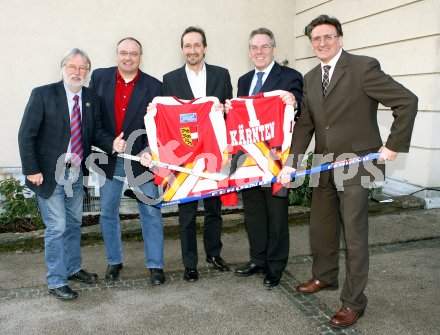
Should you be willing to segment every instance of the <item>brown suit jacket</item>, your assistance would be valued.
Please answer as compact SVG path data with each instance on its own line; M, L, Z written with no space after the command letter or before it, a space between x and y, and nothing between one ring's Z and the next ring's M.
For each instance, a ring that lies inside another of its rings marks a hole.
M329 155L323 163L336 161L354 155L362 155L376 151L383 145L377 121L378 103L391 108L394 119L391 130L385 145L388 149L398 152L408 152L412 131L417 110L418 99L415 95L382 71L379 63L376 59L364 56L352 55L343 50L334 70L326 97L323 96L321 66L317 66L304 76L304 94L301 107L302 113L294 128L291 150L294 156L293 166L297 168L299 155L304 154L314 134L315 136L315 154ZM342 181L342 185L364 184L362 176L374 177L377 181L377 174L372 173L361 164L356 174L351 178ZM328 172L322 173L318 183L322 186L328 182ZM379 169L383 170L383 164L379 164Z

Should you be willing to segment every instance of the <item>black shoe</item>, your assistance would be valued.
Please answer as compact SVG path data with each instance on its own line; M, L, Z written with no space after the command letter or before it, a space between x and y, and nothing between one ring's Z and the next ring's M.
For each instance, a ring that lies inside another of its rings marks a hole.
M153 285L160 285L165 283L166 279L164 273L162 269L152 268L150 270L150 280Z
M207 262L212 264L217 270L225 272L225 271L229 271L230 269L226 262L219 256L207 256L206 259Z
M81 269L76 273L70 276L68 276L68 280L74 280L90 284L96 282L98 278L98 275L93 273L89 273L84 270Z
M257 273L264 273L268 270L264 267L259 266L251 261L249 262L243 266L235 269L234 274L237 276L245 277L253 275Z
M119 272L123 267L122 263L114 265L108 265L108 267L106 271L105 277L107 280L111 280L113 281L117 280L119 276Z
M198 280L199 279L199 275L197 269L187 268L185 268L184 274L183 278L187 281L190 282L194 282Z
M75 299L78 295L78 293L74 291L67 285L57 288L51 289L49 289L49 293L53 295L57 298L63 300L71 300Z
M278 271L274 270L276 271L271 271L266 274L263 283L263 285L267 287L273 287L279 285L281 277L282 277L282 271Z

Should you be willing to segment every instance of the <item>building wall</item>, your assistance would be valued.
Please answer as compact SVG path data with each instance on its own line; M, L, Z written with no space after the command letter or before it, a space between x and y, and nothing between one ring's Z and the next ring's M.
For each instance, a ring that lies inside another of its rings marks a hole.
M66 2L54 0L25 0L9 1L1 0L0 24L2 52L0 52L0 72L2 76L0 83L0 144L0 169L20 168L17 135L22 116L32 88L60 80L60 61L65 52L74 47L82 48L89 54L93 68L115 66L115 49L117 41L126 36L134 36L144 45L144 55L141 69L161 80L164 74L184 64L180 47L180 38L183 31L188 25L198 25L206 31L208 46L206 62L230 69L235 94L238 77L251 69L253 64L249 61L247 47L249 32L264 25L274 32L279 43L277 60L289 59L293 64L294 20L295 2L290 0L216 0L194 0L190 1L174 0L136 0L126 1L104 0Z
M378 57L384 70L419 96L419 108L410 153L399 157L396 162L388 163L387 177L421 186L440 186L440 137L435 134L440 125L440 101L437 97L440 90L440 47L440 2L436 0L327 0L219 0L215 1L203 0L184 1L180 0L139 0L125 1L105 0L66 2L51 0L16 0L2 3L0 14L0 39L4 48L0 54L0 71L2 75L0 86L0 171L19 171L20 163L17 141L17 132L31 88L60 80L59 63L65 51L76 46L87 51L92 61L92 68L113 66L115 62L115 43L123 37L132 36L140 40L145 50L141 69L160 79L164 73L183 65L180 47L180 35L188 25L197 25L205 29L208 42L207 62L230 69L235 94L238 77L252 68L247 49L247 39L251 30L263 26L270 28L275 34L278 43L276 61L288 60L290 65L304 74L318 63L303 32L307 23L317 15L325 13L336 17L342 22L344 31L344 48L350 52ZM391 112L382 106L378 114L384 140L392 120Z
M318 64L318 60L314 57L308 40L304 33L304 28L312 19L321 14L326 14L337 17L342 24L344 33L344 49L355 54L362 54L377 58L380 62L383 70L416 94L419 98L419 106L409 154L401 154L395 162L387 162L387 177L396 180L424 187L440 187L440 138L438 131L440 124L440 100L438 96L440 89L440 2L436 0L413 1L407 0L350 0L298 0L296 4L295 29L295 63L298 70L305 73ZM378 117L383 140L386 141L393 118L390 110L380 105Z

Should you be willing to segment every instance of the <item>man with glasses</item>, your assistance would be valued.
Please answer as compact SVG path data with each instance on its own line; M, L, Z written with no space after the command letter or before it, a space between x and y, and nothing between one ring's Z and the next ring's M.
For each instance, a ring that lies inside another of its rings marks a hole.
M222 104L227 99L232 98L232 87L228 70L217 66L206 64L204 60L207 49L207 43L204 31L197 27L187 27L181 37L181 48L185 61L185 65L164 75L163 80L163 95L168 96L174 96L181 99L189 100L202 97L211 96L217 97ZM199 277L197 269L198 258L197 253L196 226L196 220L198 201L179 205L179 229L181 244L182 257L184 265L184 280L192 282L197 281ZM221 236L222 223L221 210L221 202L219 197L213 197L203 200L205 212L204 221L204 247L206 254L206 261L211 264L219 271L228 271L229 267L220 255L222 247Z
M83 174L84 164L91 151L91 145L97 145L107 152L124 152L125 142L120 136L116 138L102 129L99 97L90 90L83 86L92 64L86 53L79 49L71 49L63 58L61 62L62 81L36 88L32 92L24 113L18 136L19 146L23 173L26 177L26 184L37 196L38 202L45 228L45 259L48 271L47 278L49 293L60 299L69 300L76 298L78 294L68 286L68 279L93 284L99 277L80 268L82 259L80 249L83 206Z
M131 37L127 37L118 42L116 50L117 67L113 67L95 70L92 74L90 86L101 98L102 104L102 117L104 128L114 134L122 135L127 141L127 154L137 155L147 148L148 144L144 122L144 118L147 107L154 97L162 95L162 86L160 81L143 72L139 68L142 56L142 46L139 41ZM97 165L105 175L106 181L100 188L100 196L101 212L100 223L105 246L108 264L105 276L107 280L113 281L118 279L119 273L123 266L123 253L119 212L125 177L129 186L137 189L150 199L158 198L158 190L153 181L153 175L138 162L124 161L121 157L108 156L108 161L102 164L97 161ZM146 266L150 273L150 280L153 285L160 285L165 283L163 245L163 231L162 218L160 210L137 199L143 237Z
M272 187L257 187L242 191L242 195L245 218L245 224L248 235L250 247L250 261L245 265L235 269L235 275L245 277L260 273L265 273L263 285L267 287L275 286L279 284L282 274L287 264L289 251L288 202L287 196L281 197L272 195ZM256 68L238 79L238 91L237 96L249 96L268 91L279 90L286 91L280 96L286 104L296 105L301 102L303 81L302 75L296 70L280 65L274 61L276 50L276 44L274 35L269 29L260 28L251 32L249 39L249 56ZM228 103L226 107L229 113L235 112Z
M343 34L341 24L337 19L324 14L311 21L305 29L313 50L320 63L305 75L304 96L302 107L302 115L294 127L291 149L293 156L293 166L297 167L314 134L315 137L315 153L324 157L327 163L379 151L381 160L394 160L400 152L408 152L418 103L417 97L382 71L377 60L369 57L353 55L343 50ZM367 305L367 298L364 293L368 277L369 260L368 243L368 188L371 182L383 177L384 164L371 163L354 166L347 171L339 170L322 172L319 177L319 181L313 189L310 223L310 243L313 256L312 279L296 287L297 291L304 294L314 293L324 289L338 289L339 255L339 246L342 231L346 249L346 276L340 297L343 306L330 320L330 326L342 328L354 324L363 313ZM391 108L394 119L388 138L383 146L377 119L378 103ZM296 170L286 165L279 175L279 180L283 183L290 181L289 175Z

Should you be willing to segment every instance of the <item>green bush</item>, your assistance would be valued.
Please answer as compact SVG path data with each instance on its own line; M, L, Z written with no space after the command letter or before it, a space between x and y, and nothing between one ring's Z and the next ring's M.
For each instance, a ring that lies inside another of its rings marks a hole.
M310 207L311 205L312 189L309 185L310 175L306 175L303 183L298 187L290 189L289 199L289 203L292 205ZM303 162L302 166L306 169L310 169L312 165L313 152L309 152L307 160Z
M10 177L0 181L1 212L0 215L0 228L8 226L16 230L20 230L20 226L27 226L31 225L36 227L37 229L41 229L44 227L39 210L36 197L35 196L29 197L24 196L30 192L25 185L22 185L20 181L12 177Z

